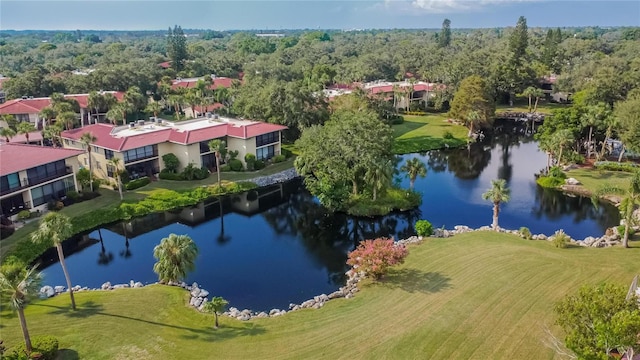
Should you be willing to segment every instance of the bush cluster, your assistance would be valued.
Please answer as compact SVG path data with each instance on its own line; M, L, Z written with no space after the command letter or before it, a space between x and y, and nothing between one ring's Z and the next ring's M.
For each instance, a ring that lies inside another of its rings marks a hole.
M231 159L230 161L229 159L229 164L228 164L232 172L233 171L242 171L243 169L243 164L240 160L236 159Z
M394 243L393 239L383 238L379 238L374 240L366 240L360 243L359 246L348 254L347 264L353 267L355 271L362 272L367 276L371 276L375 279L379 279L386 272L389 267L403 262L408 253L406 247L402 245L398 245Z
M246 169L249 171L251 171L255 170L256 155L248 153L244 157L246 165Z
M443 137L445 139L454 139L454 135L449 131L448 130L444 131L442 138Z
M555 232L553 238L553 243L556 248L567 248L569 244L569 237L562 229Z
M285 155L284 154L284 148L283 150L283 154L274 156L273 158L273 162L276 163L284 162L286 159Z
M59 342L54 336L33 336L31 340L33 351L28 356L26 349L26 345L23 343L10 350L3 358L14 360L30 359L49 360L55 360L59 347Z
M264 169L266 165L264 161L262 160L256 160L254 164L254 168L255 170L259 170Z
M621 163L610 161L599 161L594 163L594 167L599 170L617 171L628 172L634 172L640 170L640 165L632 162L627 162Z
M17 216L18 220L26 220L30 218L31 216L31 212L28 210L23 210L19 212Z
M129 182L125 185L125 189L128 190L134 190L144 186L150 183L152 181L147 177L142 177L135 180L133 180Z
M519 230L519 232L520 236L527 240L533 239L532 238L532 234L529 228L525 227L521 227Z
M424 111L401 111L402 114L407 115L424 116L425 116L428 114Z
M283 148L281 150L281 155L282 155L286 158L290 158L293 154L290 150ZM279 156L280 156L280 155L276 155L274 158ZM285 159L281 160L284 161L284 160ZM275 163L275 160L274 161Z
M431 223L429 221L425 220L418 220L415 225L414 228L418 236L423 237L427 237L432 235L433 233L433 227Z
M418 206L422 203L422 198L420 194L416 192L398 188L389 188L385 193L380 195L374 202L370 196L357 195L350 198L347 207L346 212L351 215L356 216L382 216L387 214L394 210L405 210L414 208Z

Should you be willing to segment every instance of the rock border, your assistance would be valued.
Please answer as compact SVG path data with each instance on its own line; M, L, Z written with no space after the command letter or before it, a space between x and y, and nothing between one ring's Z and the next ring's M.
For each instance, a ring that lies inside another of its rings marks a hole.
M234 307L230 308L221 315L244 321L260 318L267 318L280 316L290 312L306 309L320 309L330 300L340 298L351 299L359 290L358 283L365 278L364 273L351 269L345 273L347 277L346 284L330 294L320 294L299 304L290 303L288 310L273 308L268 313L264 311L258 312L247 309L240 310ZM603 248L621 244L617 227L607 229L607 234L600 237L594 237L590 236L582 240L576 240L569 237L571 244L587 247ZM165 285L181 287L190 293L189 305L201 313L209 299L210 292L202 288L195 282L190 285L184 282L170 282ZM451 231L444 228L436 228L430 238L447 238L459 234L478 231L494 231L491 227L485 226L475 229L462 225L456 225ZM140 288L146 285L132 280L127 284L117 284L113 285L109 282L103 283L100 288L90 288L77 285L73 287L74 292L89 291L106 291L124 288ZM39 290L42 298L55 296L68 291L64 286L53 286L46 285ZM395 245L405 245L421 243L425 238L417 236L413 236L406 239L395 241ZM554 237L543 234L531 235L531 240L540 240L553 241ZM513 234L525 238L518 230L513 230L498 228L497 232ZM640 227L635 226L635 230L640 232Z

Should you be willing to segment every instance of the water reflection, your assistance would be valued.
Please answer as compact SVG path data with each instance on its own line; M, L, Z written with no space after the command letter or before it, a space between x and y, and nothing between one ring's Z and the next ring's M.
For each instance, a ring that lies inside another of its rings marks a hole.
M414 234L413 225L418 219L428 219L436 227L451 227L461 224L477 227L490 224L492 215L491 204L482 200L481 195L496 177L506 178L512 191L512 200L503 206L500 218L501 225L508 228L529 227L533 233L551 234L560 227L576 239L599 234L619 221L616 208L607 204L595 209L587 198L566 196L559 192L540 188L535 183L533 172L545 166L546 157L529 138L518 135L507 129L507 133L488 134L484 141L463 148L401 156L399 166L410 157L419 157L429 166L427 178L417 178L415 186L423 195L423 205L411 211L373 218L354 218L341 214L329 213L305 189L300 180L221 198L214 198L194 206L117 223L65 242L64 247L68 266L75 283L98 288L103 282L128 283L131 279L147 283L155 281L153 247L170 233L187 234L195 240L200 250L195 272L189 275L188 282L195 281L214 294L230 299L231 306L265 311L275 307L284 308L290 303L298 303L320 293L330 293L343 284L347 254L363 239L392 236L396 238L405 238ZM55 266L44 269L47 284L56 285L65 283L60 267ZM45 267L57 261L55 251L49 251L42 258ZM397 181L408 187L408 179L402 174L397 174Z

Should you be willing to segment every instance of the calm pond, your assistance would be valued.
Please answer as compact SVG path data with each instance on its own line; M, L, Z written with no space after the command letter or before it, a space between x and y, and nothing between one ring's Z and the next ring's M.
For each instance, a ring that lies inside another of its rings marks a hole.
M461 223L475 228L492 223L492 204L482 200L481 195L490 185L491 179L505 178L512 190L511 201L503 205L499 220L502 227L516 229L526 225L534 233L552 234L558 229L563 229L575 239L602 235L607 227L618 225L619 217L615 207L604 204L595 210L588 198L567 196L557 191L543 190L535 184L534 174L546 166L546 155L539 151L535 142L510 134L500 134L467 148L402 156L403 160L416 156L428 164L428 176L417 180L415 186L425 197L420 209L373 219L356 219L340 214L329 214L308 194L299 180L210 201L192 207L115 224L69 240L64 245L69 271L74 284L98 288L103 282L127 283L131 280L152 283L157 279L153 271L153 247L171 233L188 234L197 244L200 252L195 271L188 276L187 283L196 282L216 296L222 296L230 302L230 306L255 310L286 309L290 303L299 303L321 293L332 293L345 282L346 254L362 239L389 236L403 238L413 235L412 224L418 219L428 219L436 227L452 228ZM55 251L50 251L42 257L46 285L61 285L65 283L61 268L56 262ZM408 180L402 177L400 185L408 187Z

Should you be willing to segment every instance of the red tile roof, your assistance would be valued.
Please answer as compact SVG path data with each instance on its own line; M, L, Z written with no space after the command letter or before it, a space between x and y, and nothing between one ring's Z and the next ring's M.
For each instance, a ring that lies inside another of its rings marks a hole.
M38 142L42 140L43 140L42 132L38 131L34 131L34 132L29 133L29 142ZM10 138L10 143L26 143L27 141L26 136L23 134L16 134L16 135ZM0 137L0 142L5 142L6 140L3 136L1 139Z
M51 99L48 97L42 97L44 98L16 99L10 100L0 105L0 114L37 114L43 109L51 104ZM88 102L89 94L70 94L65 96L65 98L72 98L76 100L81 108L88 108ZM110 93L115 96L118 101L122 101L124 94L123 92L104 92L106 93Z
M200 78L196 79L177 79L172 81L171 89L175 90L179 88L194 88L199 80L204 80L204 78ZM212 79L212 83L209 87L209 89L214 90L221 87L230 88L232 84L234 79L229 78L225 77L217 77Z
M0 143L0 175L6 175L38 166L80 155L85 151L80 150L45 147L33 145L6 143Z
M212 139L228 136L245 139L272 132L287 129L287 126L258 122L245 125L239 125L232 123L219 123L199 129L187 130L176 128L167 128L125 137L118 137L110 134L115 126L110 124L95 124L62 132L62 138L78 141L82 135L87 132L92 133L97 139L92 145L116 151L125 151L140 147L157 144L164 142L170 142L182 144L191 144Z
M167 61L165 62L159 63L158 66L163 67L161 68L167 69L171 67L171 65L172 61Z

